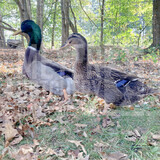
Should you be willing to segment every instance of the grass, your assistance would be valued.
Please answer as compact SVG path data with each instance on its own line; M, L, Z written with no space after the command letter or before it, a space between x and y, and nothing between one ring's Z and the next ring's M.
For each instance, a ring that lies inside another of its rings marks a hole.
M57 112L47 118L58 120L51 126L43 126L36 128L35 126L35 131L41 147L45 147L52 148L56 150L61 150L67 155L68 152L72 150L73 151L77 149L76 145L67 141L68 140L72 140L81 141L90 157L91 160L100 160L101 158L100 152L104 152L108 153L113 152L120 151L127 154L131 160L160 160L160 145L158 142L156 146L149 146L148 141L151 137L151 133L158 133L160 130L160 110L156 108L151 110L145 106L141 108L136 108L133 111L128 109L122 108L115 110L111 110L107 115L114 114L112 113L121 115L117 118L110 117L114 123L119 122L120 127L117 127L117 125L111 126L104 128L102 126L102 120L104 116L88 114L83 112L75 113L66 113L68 112L60 113ZM131 141L126 140L127 134L128 131L132 131L135 129L140 130L142 136L134 142L129 142ZM94 146L97 142L101 143L101 141L110 145L106 148L99 148L99 152L95 146ZM27 137L17 145L19 145L32 143L32 138ZM78 127L74 124L86 124L88 127ZM100 131L94 132L93 129L100 125ZM41 156L40 159L46 159L46 156ZM84 131L87 135L87 137L83 136ZM52 156L53 159L59 159L55 157L57 156ZM9 157L5 157L4 160L10 159ZM59 117L61 117L61 122L58 121ZM2 137L0 142L2 146ZM98 118L102 119L99 122Z

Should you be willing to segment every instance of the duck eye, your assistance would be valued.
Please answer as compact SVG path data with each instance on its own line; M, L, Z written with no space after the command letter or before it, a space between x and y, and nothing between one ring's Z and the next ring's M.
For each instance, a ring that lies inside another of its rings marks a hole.
M69 43L70 44L72 41L69 42Z

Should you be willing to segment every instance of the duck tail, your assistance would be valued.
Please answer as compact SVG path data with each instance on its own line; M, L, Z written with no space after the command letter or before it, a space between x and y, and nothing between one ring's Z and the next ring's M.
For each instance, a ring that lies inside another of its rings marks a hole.
M160 95L160 90L158 89L156 89L150 88L148 94L159 95Z

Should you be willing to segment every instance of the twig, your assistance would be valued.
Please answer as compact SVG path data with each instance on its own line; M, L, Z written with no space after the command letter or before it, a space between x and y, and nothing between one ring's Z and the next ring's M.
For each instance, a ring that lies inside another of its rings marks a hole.
M95 25L97 29L99 27L93 22L95 21L92 21L90 17L88 15L84 9L82 5L81 0L79 0L80 4L81 7L83 11L88 18L94 25L94 27Z

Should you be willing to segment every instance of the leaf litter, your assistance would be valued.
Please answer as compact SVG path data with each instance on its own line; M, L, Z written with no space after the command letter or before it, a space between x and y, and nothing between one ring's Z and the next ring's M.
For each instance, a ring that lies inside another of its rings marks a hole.
M45 100L49 94L39 86L34 84L30 81L26 79L26 77L22 75L21 70L23 62L24 50L0 50L0 58L1 62L0 67L0 95L0 135L4 135L5 140L4 143L4 148L2 152L1 157L2 158L8 153L13 158L20 160L24 158L29 159L38 159L39 155L45 154L49 156L55 155L58 157L63 157L65 160L66 153L63 152L63 150L55 150L48 147L47 148L39 146L39 142L34 138L36 138L35 127L47 126L51 126L55 123L59 123L65 125L72 122L68 119L65 120L63 115L55 119L46 118L47 116L55 113L56 112L64 113L66 112L71 113L87 112L94 115L102 115L102 118L97 117L96 121L100 123L90 130L92 134L101 134L103 129L109 127L121 127L118 119L120 115L111 113L109 109L115 109L115 106L105 104L104 100L97 97L90 97L90 95L85 95L77 92L74 96L74 105L59 106L60 98L57 96L53 96L52 101L46 104ZM159 72L158 65L151 62L138 61L137 63L131 61L130 64L131 68L127 68L127 66L116 66L125 71L129 70L129 72L146 78L146 83L151 83L150 77L152 76L152 84L156 86L157 82L159 85L160 77ZM83 141L71 140L67 141L76 145L77 149L71 156L74 159L88 160L90 156L87 153L86 149L83 144ZM126 138L127 141L137 142L142 136L136 128L135 130L131 131ZM102 153L102 158L113 159L117 158L118 159L125 158L126 155L120 152L116 152L110 154ZM99 150L99 154L103 149L107 149L110 145L104 142L97 142L93 145L95 149ZM79 131L83 130L82 133L83 137L88 138L88 133L84 129L88 127L88 124L76 123L74 125L79 128ZM33 144L20 145L18 151L15 146L28 136L32 137L33 141ZM148 140L148 145L157 145L159 139L159 134L151 134L152 139ZM155 103L153 102L149 102L151 106L160 107L160 99L157 99ZM71 63L65 61L61 63L72 69ZM52 58L57 61L52 55L47 55L50 59ZM52 127L53 132L59 129L56 127ZM91 104L92 108L86 108L87 104ZM65 127L61 132L67 133ZM140 101L140 105L143 104L143 100ZM131 110L135 109L131 105ZM12 150L7 148L11 146ZM74 62L74 58L71 58L73 62ZM144 69L140 70L140 67ZM92 104L90 103L96 101Z

